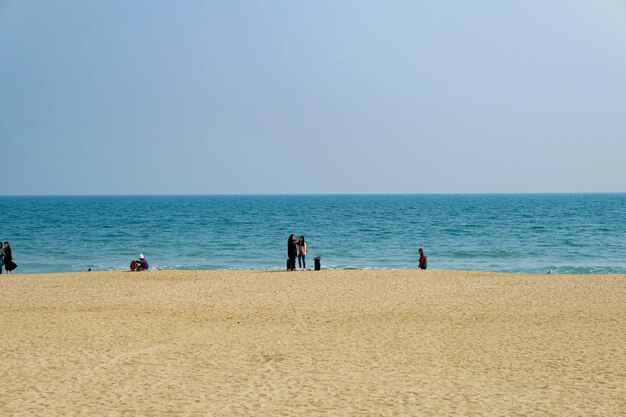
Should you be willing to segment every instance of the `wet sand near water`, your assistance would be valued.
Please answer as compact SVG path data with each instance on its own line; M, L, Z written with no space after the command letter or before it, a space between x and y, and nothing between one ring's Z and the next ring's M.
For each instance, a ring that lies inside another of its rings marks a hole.
M386 416L404 415L427 416L626 416L626 275L521 275L429 270L425 271L311 271L301 272L223 271L154 271L134 273L124 271L0 276L0 416Z

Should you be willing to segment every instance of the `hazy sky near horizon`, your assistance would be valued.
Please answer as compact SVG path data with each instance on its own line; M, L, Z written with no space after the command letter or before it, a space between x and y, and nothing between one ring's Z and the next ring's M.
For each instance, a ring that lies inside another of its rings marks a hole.
M0 166L3 173L0 195L33 194L190 194L572 192L626 192L626 2L617 0L493 1L246 1L68 1L0 0Z

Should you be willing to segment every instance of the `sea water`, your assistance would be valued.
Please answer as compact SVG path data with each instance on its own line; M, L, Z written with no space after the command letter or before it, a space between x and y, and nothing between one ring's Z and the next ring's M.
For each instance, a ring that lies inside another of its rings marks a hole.
M288 235L305 236L309 249L307 268L313 267L313 257L320 256L323 269L416 269L418 260L417 248L424 248L431 269L474 270L529 273L626 273L626 194L543 194L539 195L276 195L224 196L72 196L0 197L0 239L10 241L18 273L32 273L127 269L131 260L144 253L152 268L204 270L229 269L276 270L285 269Z

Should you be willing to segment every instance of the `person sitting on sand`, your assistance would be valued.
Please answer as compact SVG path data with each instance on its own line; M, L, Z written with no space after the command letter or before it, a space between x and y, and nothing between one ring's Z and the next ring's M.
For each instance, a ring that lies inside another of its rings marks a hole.
M140 259L131 261L130 266L131 271L139 271L148 270L149 266L148 263L143 254L139 254L139 258Z
M423 270L427 269L427 257L426 257L422 248L421 247L418 251L420 256L419 258L419 262L418 267Z
M147 270L149 269L149 266L147 261L142 253L140 253L139 256L139 258L137 262L137 269L138 271Z

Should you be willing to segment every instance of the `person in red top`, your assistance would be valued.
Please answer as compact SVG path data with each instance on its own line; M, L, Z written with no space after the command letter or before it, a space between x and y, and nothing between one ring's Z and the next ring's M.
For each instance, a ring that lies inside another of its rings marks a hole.
M421 247L418 251L420 256L419 261L418 267L423 270L427 269L427 258L424 254L424 252L422 248Z

